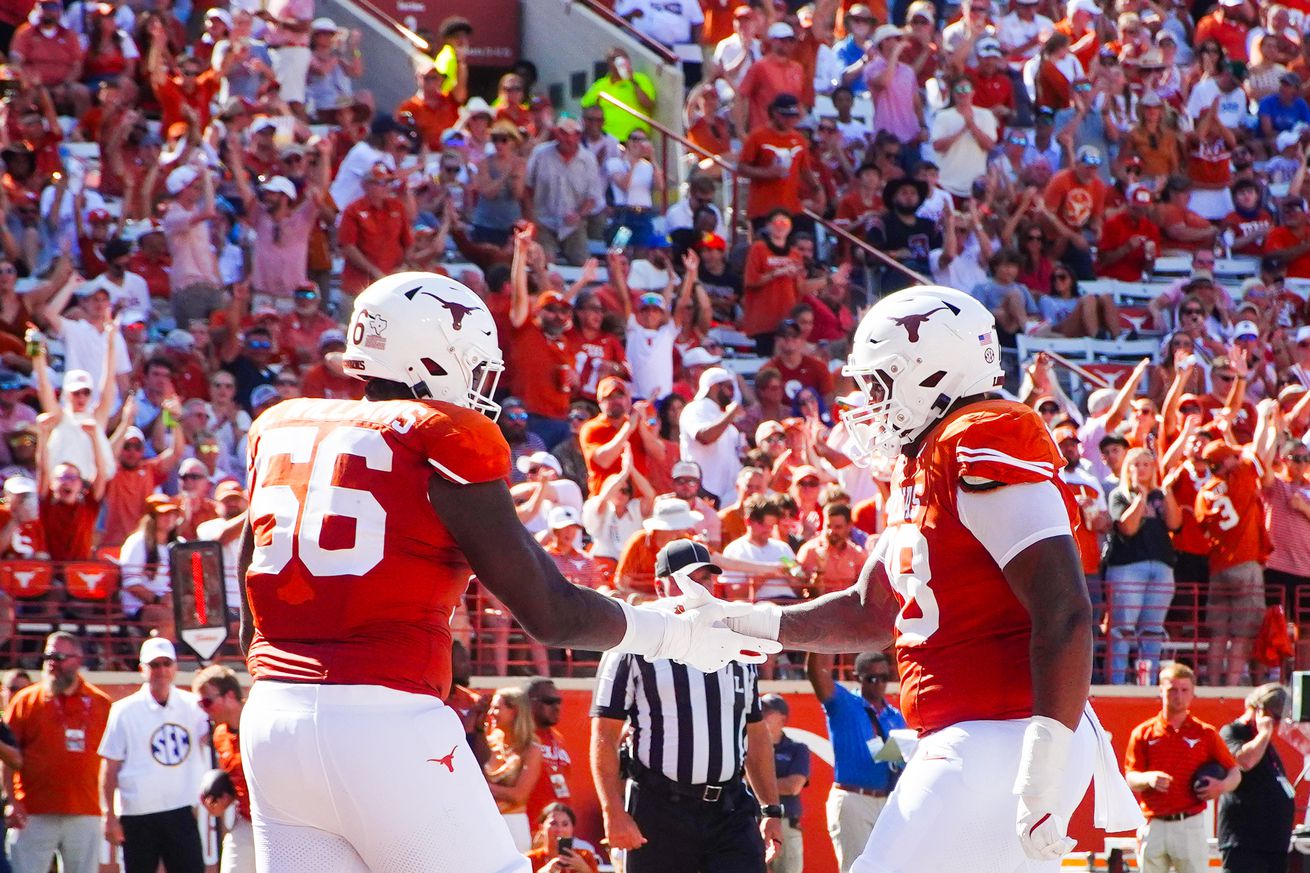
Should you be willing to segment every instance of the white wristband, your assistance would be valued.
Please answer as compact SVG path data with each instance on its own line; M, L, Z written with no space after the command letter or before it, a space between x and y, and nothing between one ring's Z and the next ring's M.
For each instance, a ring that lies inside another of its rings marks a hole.
M648 658L656 658L664 647L665 639L672 615L648 608L634 607L621 600L616 600L624 614L627 626L623 637L614 648L615 651L642 655Z
M725 623L729 628L743 635L772 640L777 640L780 634L781 608L776 603L754 603L754 608L744 616L726 618Z
M1033 715L1029 721L1024 733L1020 765L1013 790L1014 794L1024 796L1037 796L1049 794L1059 790L1075 732L1051 717Z

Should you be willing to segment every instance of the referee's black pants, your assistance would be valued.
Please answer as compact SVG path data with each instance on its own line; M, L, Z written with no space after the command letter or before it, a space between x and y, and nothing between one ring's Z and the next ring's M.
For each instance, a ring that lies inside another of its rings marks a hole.
M161 861L167 873L204 873L203 853L195 815L191 806L144 815L122 816L124 873L156 873Z
M627 852L626 873L765 873L764 847L758 819L759 805L740 783L715 803L676 795L658 784L632 783L627 808L647 842L639 849Z

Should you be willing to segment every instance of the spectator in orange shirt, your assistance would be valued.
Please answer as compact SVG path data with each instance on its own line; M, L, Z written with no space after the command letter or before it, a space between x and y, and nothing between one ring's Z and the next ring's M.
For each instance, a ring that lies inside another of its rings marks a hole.
M1264 248L1265 255L1276 254L1281 257L1286 265L1286 275L1290 278L1310 278L1310 225L1307 221L1305 200L1298 196L1288 196L1281 203L1281 221L1269 232Z
M446 77L436 67L430 67L418 73L418 90L416 94L398 105L395 111L395 117L404 124L408 115L427 148L434 152L440 152L442 148L441 136L447 129L454 127L459 118L459 108L467 98L467 82L459 81L451 89L446 88ZM462 64L460 70L467 70Z
M748 250L744 278L744 310L740 325L742 332L756 340L757 353L771 355L774 349L775 332L800 297L800 282L804 274L803 258L790 241L792 222L787 210L777 207L766 216L765 233L758 237Z
M1163 245L1167 248L1193 251L1206 249L1213 245L1218 232L1216 227L1209 221L1189 208L1192 186L1191 180L1183 176L1174 176L1169 179L1161 196L1161 202L1156 211L1156 219L1163 236Z
M1196 498L1196 516L1210 543L1209 565L1210 577L1206 616L1210 627L1210 646L1206 657L1210 684L1241 685L1254 639L1263 618L1265 603L1262 563L1271 551L1261 489L1273 479L1265 444L1269 429L1270 401L1262 401L1253 452L1250 456L1223 440L1211 441L1202 452L1202 457L1210 466L1211 476Z
M224 836L222 844L220 873L235 873L255 870L253 833L251 823L250 800L243 768L238 736L238 728L243 707L243 690L237 676L230 668L215 663L197 673L192 682L192 690L212 723L211 744L217 756L219 766L231 781L233 795L224 797L202 796L201 801L207 811L216 818L221 818L233 801L238 805L234 823Z
M784 93L778 95L768 106L768 123L756 127L744 139L739 157L738 168L740 173L751 180L746 211L755 230L759 231L771 218L771 213L779 209L794 215L799 213L801 208L800 196L802 183L810 188L818 187L819 181L812 168L810 153L805 140L795 129L801 113L799 101L793 94Z
M1151 190L1142 184L1129 189L1126 208L1105 222L1098 247L1098 276L1134 282L1141 281L1145 270L1152 266L1163 242L1156 224L1148 217L1153 198Z
M14 33L9 50L9 61L50 91L59 108L79 119L90 109L90 92L82 82L84 51L77 33L61 24L63 4L55 0L42 0L37 4L35 25L30 19L20 24Z
M625 545L618 561L614 576L616 592L622 597L638 595L647 599L655 594L655 559L660 550L666 545L676 540L692 536L696 525L700 520L700 514L692 511L685 500L669 497L657 501L651 516L643 521L643 530L633 535Z
M1077 150L1074 165L1055 174L1046 189L1044 197L1046 209L1050 212L1047 217L1064 246L1060 258L1073 268L1079 279L1088 280L1095 278L1090 259L1090 241L1100 239L1108 187L1098 175L1103 159L1101 153L1095 146L1084 145Z
M393 194L394 180L389 170L380 163L362 178L363 196L347 206L343 212L338 230L338 243L346 262L341 279L342 291L353 296L363 290L368 284L395 271L404 263L406 252L413 244L413 230L401 200Z
M736 483L737 501L719 511L722 542L731 542L747 534L748 530L745 519L744 504L749 496L766 493L767 473L762 467L746 466L738 472ZM774 421L762 423L757 431L776 432L777 438L782 439L784 431L781 424Z
M1192 716L1189 710L1195 691L1195 674L1187 665L1175 661L1161 670L1159 682L1163 706L1161 713L1136 726L1130 735L1124 761L1125 777L1131 789L1140 796L1140 805L1148 821L1138 835L1138 857L1143 869L1160 870L1203 871L1209 867L1209 851L1203 815L1207 803L1236 788L1242 777L1235 758L1214 727ZM1222 779L1205 777L1194 783L1194 777L1200 766L1215 761L1226 771Z
M1247 45L1248 26L1242 21L1234 16L1241 14L1246 0L1221 0L1216 8L1198 21L1194 32L1192 44L1198 46L1209 39L1215 40L1223 49L1228 59L1245 63L1249 60Z
M152 458L145 458L145 436L140 429L131 424L131 415L122 415L119 427L109 440L118 460L117 471L107 484L104 497L105 523L101 546L118 547L135 528L146 507L146 498L169 478L181 460L187 445L180 405L174 397L166 405L174 423L170 431L171 439L167 448ZM129 405L135 406L135 399L130 395L123 408L130 413Z
M560 722L562 697L551 679L539 677L529 681L525 690L534 725L536 742L542 756L542 778L538 779L527 801L527 812L530 821L536 821L548 806L555 803L567 803L571 801L569 781L572 759L564 745L564 737L555 726Z
M529 415L529 429L538 435L547 447L556 445L569 435L567 417L574 392L578 386L578 376L565 334L571 325L573 309L563 294L554 290L541 291L534 304L529 297L527 266L529 247L537 245L530 239L530 227L515 233L512 274L510 322L513 330L507 339L514 349L515 370L510 374L512 392L522 399L522 405ZM529 318L535 307L537 317Z
M166 131L174 124L180 122L193 124L196 130L204 130L210 124L212 103L220 88L221 81L216 72L208 68L200 58L183 56L178 63L178 75L170 76L164 60L165 42L157 39L152 46L148 59L150 80L160 104L163 127Z
M588 471L588 493L595 496L607 477L619 472L625 449L631 450L633 467L648 478L652 458L663 459L665 448L656 429L652 428L648 420L653 413L649 403L641 403L634 407L627 384L617 376L606 376L600 383L596 393L602 411L584 425L579 433L579 441Z
M1096 0L1071 0L1068 5L1066 18L1056 23L1056 32L1069 38L1069 51L1077 57L1084 70L1090 70L1101 41L1097 31L1097 23L1103 12Z
M823 527L820 533L802 545L797 554L799 564L813 587L813 595L818 596L830 591L844 590L856 582L865 561L866 551L851 540L852 514L849 506L841 503L830 503L823 507Z
M52 472L46 473L44 457L38 462L41 469L39 481L46 484L46 492L41 501L41 518L51 559L57 561L72 561L87 560L91 557L94 527L106 487L99 452L96 452L96 475L93 481L85 482L75 465L67 463L57 465Z
M790 97L799 109L799 101L804 92L804 71L800 62L794 59L797 43L795 31L789 23L778 21L769 26L766 37L766 54L750 66L738 87L735 108L738 131L752 133L772 122L778 99L785 95Z
M97 750L108 720L111 698L81 677L83 649L77 637L59 630L45 639L42 680L15 694L4 715L16 742L17 750L0 745L9 804L7 815L11 828L10 857L16 871L48 870L57 851L65 873L97 873L101 840L100 800L98 790L99 758Z

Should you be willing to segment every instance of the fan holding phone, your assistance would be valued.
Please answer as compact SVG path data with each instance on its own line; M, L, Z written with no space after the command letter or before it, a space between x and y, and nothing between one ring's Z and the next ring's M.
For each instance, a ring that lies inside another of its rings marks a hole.
M533 848L527 855L532 865L532 870L547 873L598 873L598 861L594 852L584 841L574 839L576 817L572 808L562 803L552 803L544 808L538 820L538 826L533 838Z

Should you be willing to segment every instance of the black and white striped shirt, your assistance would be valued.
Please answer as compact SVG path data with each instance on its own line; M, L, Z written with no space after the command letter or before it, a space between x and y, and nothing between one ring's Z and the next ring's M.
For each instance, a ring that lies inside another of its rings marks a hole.
M607 652L599 665L591 716L630 721L630 747L639 763L681 784L724 783L740 774L746 750L746 724L761 721L757 667L731 663L715 673L704 673L666 659L650 662L636 655Z

